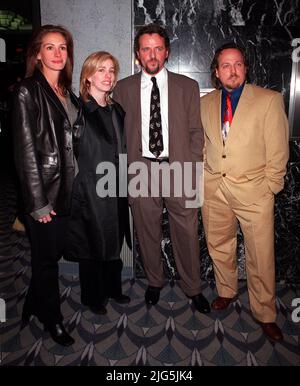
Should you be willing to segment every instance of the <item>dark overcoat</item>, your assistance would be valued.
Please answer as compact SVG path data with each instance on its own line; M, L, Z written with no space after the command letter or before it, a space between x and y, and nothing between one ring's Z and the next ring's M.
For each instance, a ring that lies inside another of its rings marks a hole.
M86 103L83 102L83 110L85 121L84 132L80 140L78 151L78 165L79 171L74 182L71 212L67 237L67 247L65 255L65 260L76 261L91 259L102 261L114 260L119 258L122 245L125 236L127 243L131 248L128 205L127 197L118 197L119 164L120 154L125 155L126 149L124 127L124 112L121 106L116 103L110 105L114 133L105 125L99 110L101 108L93 98ZM116 174L110 175L110 189L115 188L115 196L100 197L99 193L103 192L101 178L107 178L107 172L99 172L104 162L108 162L115 167Z

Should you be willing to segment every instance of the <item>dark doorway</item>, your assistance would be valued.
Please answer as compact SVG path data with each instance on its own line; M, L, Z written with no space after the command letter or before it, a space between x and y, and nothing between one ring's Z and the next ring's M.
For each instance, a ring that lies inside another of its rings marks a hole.
M31 37L33 30L41 24L40 15L40 0L1 0L0 9L0 173L9 173L13 172L13 156L11 132L12 99L13 91L16 86L25 76L25 65L27 45Z

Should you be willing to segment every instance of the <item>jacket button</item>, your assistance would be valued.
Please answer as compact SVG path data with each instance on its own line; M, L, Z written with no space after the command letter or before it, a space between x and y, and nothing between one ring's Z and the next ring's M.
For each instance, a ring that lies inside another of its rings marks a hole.
M226 158L226 155L222 155L222 158Z
M223 173L222 176L225 177L226 177L226 173Z

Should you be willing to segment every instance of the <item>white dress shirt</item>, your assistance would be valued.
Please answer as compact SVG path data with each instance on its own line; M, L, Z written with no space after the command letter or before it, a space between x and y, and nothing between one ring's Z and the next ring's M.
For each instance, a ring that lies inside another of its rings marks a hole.
M152 75L147 74L145 71L142 71L141 78L141 106L142 128L142 153L143 157L151 158L155 158L153 154L149 149L149 135L150 113L150 106L151 94L153 83L151 80ZM155 75L160 94L161 121L162 121L163 150L159 158L169 158L169 150L168 115L168 76L167 71L164 67L159 73Z

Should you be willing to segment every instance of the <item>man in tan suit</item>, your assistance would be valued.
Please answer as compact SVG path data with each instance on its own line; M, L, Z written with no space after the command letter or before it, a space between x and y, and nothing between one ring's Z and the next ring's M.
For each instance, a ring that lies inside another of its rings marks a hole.
M203 158L202 154L204 141L203 130L200 117L200 101L199 88L197 82L184 76L167 71L164 66L170 51L170 41L165 29L158 25L150 24L141 28L136 35L134 45L135 55L142 68L141 72L118 82L114 90L114 99L120 103L126 112L125 121L129 165L137 161L146 165L149 182L152 176L151 171L152 166L155 162L163 167L171 165L175 160L182 168L185 162L194 163L201 162ZM197 208L186 208L186 198L184 194L177 198L174 194L175 185L180 181L172 181L170 196L163 196L161 184L158 197L129 197L135 226L145 270L149 284L145 294L145 303L153 305L158 302L161 290L165 281L161 256L162 223L163 203L168 210L171 239L175 259L180 278L180 285L186 295L191 298L195 307L199 312L206 313L210 312L210 305L201 293ZM152 145L151 131L154 125L157 129L155 135L160 140ZM162 185L166 185L167 181L163 180ZM157 113L152 115L152 109ZM159 91L157 96L157 87Z
M282 332L275 322L276 318L275 299L274 220L274 195L283 189L288 153L289 131L282 98L280 93L252 85L247 83L247 64L244 51L233 43L222 46L217 50L211 66L213 86L218 89L201 98L201 117L205 132L205 145L204 204L202 208L202 214L208 249L213 262L218 296L211 305L214 310L224 310L238 293L238 274L236 260L237 232L237 222L239 221L244 237L249 300L252 313L270 339L276 341L282 339Z

